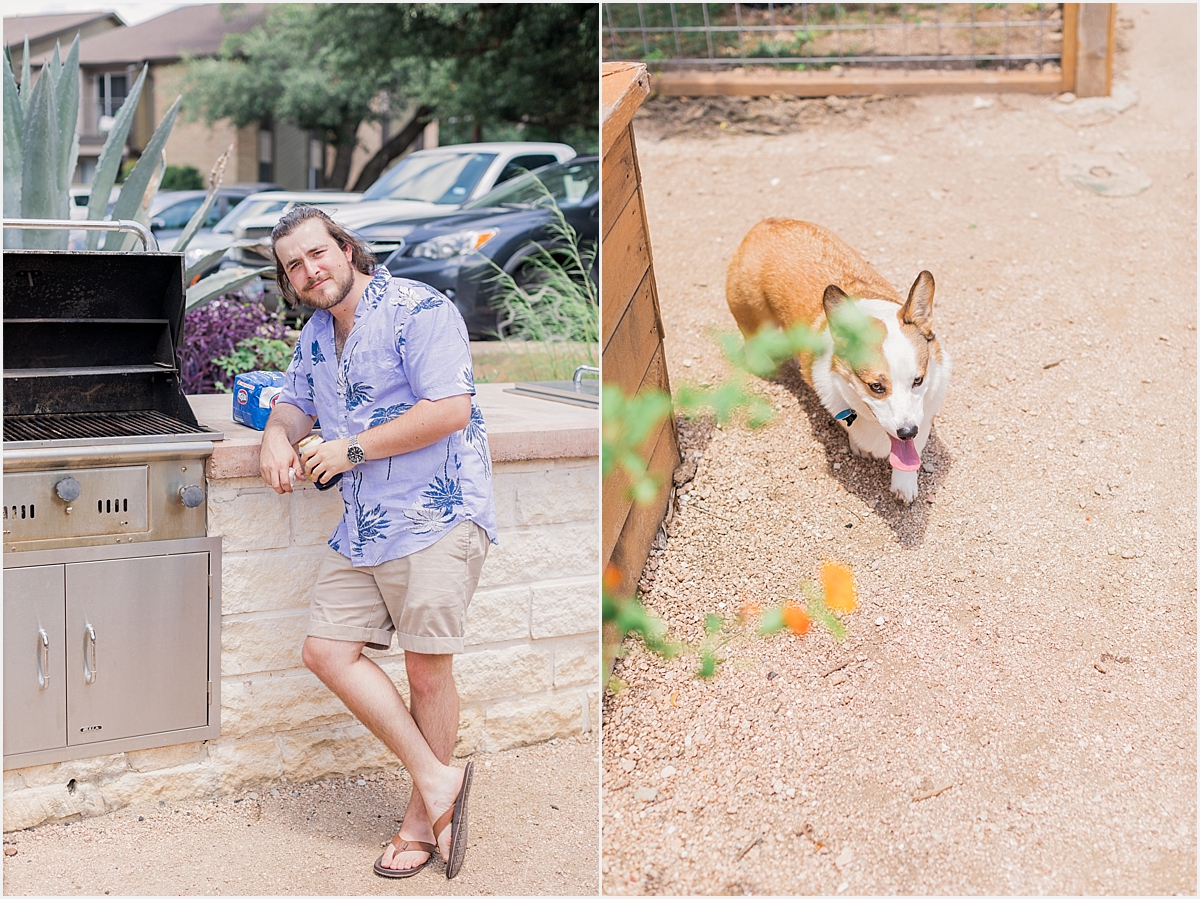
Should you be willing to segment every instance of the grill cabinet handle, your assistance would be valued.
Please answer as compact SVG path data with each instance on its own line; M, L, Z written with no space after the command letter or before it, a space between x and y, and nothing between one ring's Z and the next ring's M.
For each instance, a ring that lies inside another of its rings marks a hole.
M84 678L86 683L91 684L95 682L97 673L96 656L96 631L92 625L86 624L86 634L87 642L84 663Z
M47 230L97 230L133 232L138 236L147 252L156 253L160 251L157 241L150 228L134 220L103 221L99 220L61 220L39 219L3 219L3 228Z
M204 492L203 488L197 485L188 485L180 489L180 498L184 506L190 509L196 508L204 502Z
M47 633L44 629L39 628L38 634L39 638L38 669L38 683L39 689L45 690L48 686L49 678L49 641Z

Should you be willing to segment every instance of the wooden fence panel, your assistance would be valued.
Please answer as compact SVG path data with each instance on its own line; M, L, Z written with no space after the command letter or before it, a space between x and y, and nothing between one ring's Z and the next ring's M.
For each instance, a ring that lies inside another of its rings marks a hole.
M602 328L602 345L607 345L616 326L651 266L649 240L639 194L636 190L618 215L602 244Z
M645 66L625 63L606 63L602 70L602 103L604 114L602 133L604 182L602 260L604 274L602 290L602 378L605 385L617 385L629 396L651 388L670 392L650 242L640 182L632 117L650 91ZM634 589L671 496L672 475L679 462L678 436L673 416L668 416L640 448L649 463L648 469L661 483L653 502L635 505L629 496L630 477L616 470L605 481L602 493L602 557L620 573L618 589L628 593Z

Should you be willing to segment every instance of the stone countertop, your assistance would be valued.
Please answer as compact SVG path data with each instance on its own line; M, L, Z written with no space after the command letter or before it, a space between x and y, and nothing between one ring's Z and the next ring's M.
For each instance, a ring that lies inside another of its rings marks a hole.
M566 403L507 393L512 383L476 384L476 402L483 413L493 462L599 456L600 419L598 410ZM200 423L223 433L225 439L215 442L207 473L210 480L259 476L258 458L262 433L232 421L232 394L190 395L187 400Z

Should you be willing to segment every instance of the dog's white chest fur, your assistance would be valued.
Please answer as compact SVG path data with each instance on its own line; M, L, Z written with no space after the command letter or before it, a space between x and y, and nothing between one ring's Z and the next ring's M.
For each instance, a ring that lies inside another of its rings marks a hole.
M883 323L887 330L881 349L889 383L886 397L875 398L850 382L846 375L832 368L833 344L827 329L824 333L826 349L813 359L811 374L813 386L823 406L835 418L847 410L853 411L852 422L839 421L847 433L851 450L855 455L883 460L894 458L895 436L908 428L917 428L912 440L918 460L929 438L933 420L945 399L950 373L950 358L942 351L939 359L930 358L922 375L913 342L902 332L897 316L897 304L883 300L867 299L856 302L860 309ZM907 471L893 466L891 492L902 502L911 503L918 494L917 470Z

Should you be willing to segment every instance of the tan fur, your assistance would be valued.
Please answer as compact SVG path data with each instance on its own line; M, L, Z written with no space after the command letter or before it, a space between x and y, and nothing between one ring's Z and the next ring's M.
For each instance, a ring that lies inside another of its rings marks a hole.
M904 301L898 292L852 248L826 228L809 222L779 218L767 218L753 227L736 250L727 271L726 291L728 305L743 335L749 338L768 323L785 329L802 322L814 331L825 327L824 293L829 284L838 285L849 297L884 299L902 305ZM810 358L801 357L801 367L806 380L810 380Z

